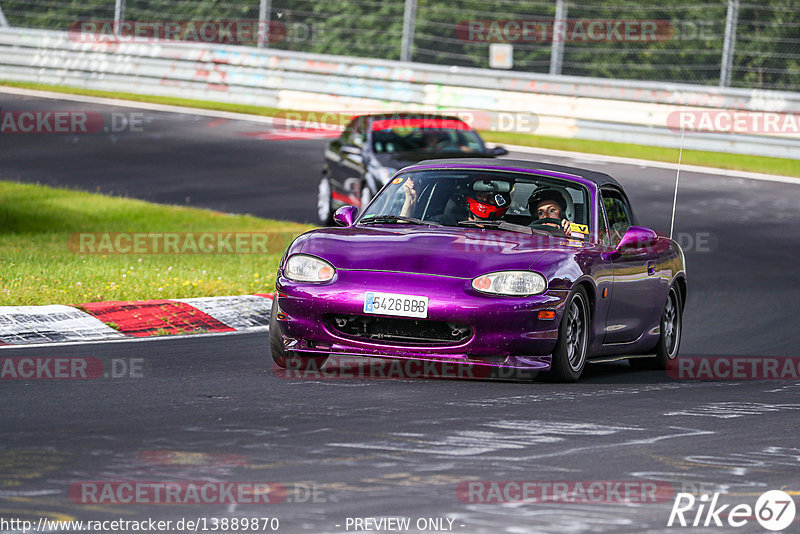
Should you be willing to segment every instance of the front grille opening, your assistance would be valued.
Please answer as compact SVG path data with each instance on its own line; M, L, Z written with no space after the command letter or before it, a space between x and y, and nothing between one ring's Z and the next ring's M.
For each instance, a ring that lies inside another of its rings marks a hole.
M327 322L332 329L345 336L369 341L377 343L419 345L456 345L464 342L472 336L472 328L468 325L451 322L375 316L347 315L343 314L333 314L326 316Z

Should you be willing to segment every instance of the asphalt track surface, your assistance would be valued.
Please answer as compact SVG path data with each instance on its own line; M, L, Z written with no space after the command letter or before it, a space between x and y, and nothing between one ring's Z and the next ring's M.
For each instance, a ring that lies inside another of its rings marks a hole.
M265 333L78 345L1 349L0 357L43 356L99 358L108 370L135 362L143 369L133 377L74 380L1 380L0 517L102 519L278 517L281 532L354 532L346 518L409 517L413 533L418 518L453 518L452 532L651 532L693 530L666 527L674 497L655 503L552 502L487 504L460 500L456 490L463 481L663 481L676 492L723 493L720 502L753 504L768 489L800 490L800 381L677 381L660 372L631 370L625 362L591 365L578 385L497 381L401 379L348 379L344 371L325 380L284 379L271 368ZM157 202L186 204L304 222L313 222L315 193L325 140L267 140L246 134L268 130L265 124L1 95L2 110L87 110L143 113L141 131L76 135L0 135L0 172L4 178L127 195ZM800 186L735 178L719 175L682 172L675 231L686 249L690 293L685 312L682 356L800 357L797 341L800 283L796 260L800 245ZM287 487L287 500L278 504L85 504L68 493L83 481L271 482ZM621 180L642 224L668 231L674 173L665 169L549 157L540 160L603 170ZM766 532L753 518L743 528L713 528L709 531ZM797 519L786 532L800 531Z

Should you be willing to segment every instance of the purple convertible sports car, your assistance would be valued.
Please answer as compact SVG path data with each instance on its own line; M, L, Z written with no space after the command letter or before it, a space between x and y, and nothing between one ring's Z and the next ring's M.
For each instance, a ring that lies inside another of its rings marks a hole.
M678 355L682 329L682 313L687 291L684 255L677 243L637 224L629 202L619 183L604 173L528 161L471 159L425 161L399 171L359 215L355 206L340 207L334 218L343 227L318 229L301 235L290 245L280 263L270 329L270 348L277 366L300 368L321 365L329 354L412 359L546 371L557 380L576 381L589 361L608 361L627 357L636 367L663 368Z

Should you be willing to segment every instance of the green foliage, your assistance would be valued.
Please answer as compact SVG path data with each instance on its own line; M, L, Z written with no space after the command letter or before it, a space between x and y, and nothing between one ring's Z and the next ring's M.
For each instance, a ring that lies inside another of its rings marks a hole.
M488 27L491 21L550 20L555 16L555 2L551 0L534 0L523 2L512 0L498 0L491 2L476 0L458 0L450 2L444 2L440 0L419 0L418 14L415 32L414 54L413 59L420 62L440 64L453 64L470 67L489 68L489 43L470 39L468 33L463 31L471 21L482 22ZM550 60L551 46L549 42L534 41L514 43L514 63L529 72L548 72Z
M737 87L769 88L796 91L800 90L800 11L800 7L795 0L772 0L759 4L742 5L739 11L736 47L731 85Z
M657 2L566 0L568 20L633 21L661 21L675 31L666 39L653 42L569 41L564 44L562 74L607 78L692 83L707 85L719 85L728 0L661 0ZM405 0L271 0L270 20L281 28L269 45L276 49L396 60L400 58ZM557 0L417 0L412 60L425 63L488 68L490 42L466 39L457 29L469 21L496 21L553 20ZM764 0L740 5L731 86L800 91L800 4L795 0ZM124 20L145 21L214 20L258 20L259 0L127 0ZM115 0L0 0L3 9L11 25L64 30L77 20L113 20ZM552 43L547 39L514 40L514 71L544 73L549 72Z

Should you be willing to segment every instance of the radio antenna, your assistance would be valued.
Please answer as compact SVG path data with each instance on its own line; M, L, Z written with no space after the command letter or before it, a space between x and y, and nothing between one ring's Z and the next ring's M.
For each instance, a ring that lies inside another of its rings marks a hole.
M673 235L674 224L678 189L682 156L682 152L684 141L685 127L685 123L681 115L681 138L680 142L679 155L676 178L674 192L673 200L671 221L669 238L672 239ZM683 113L687 113L687 108L685 103Z

